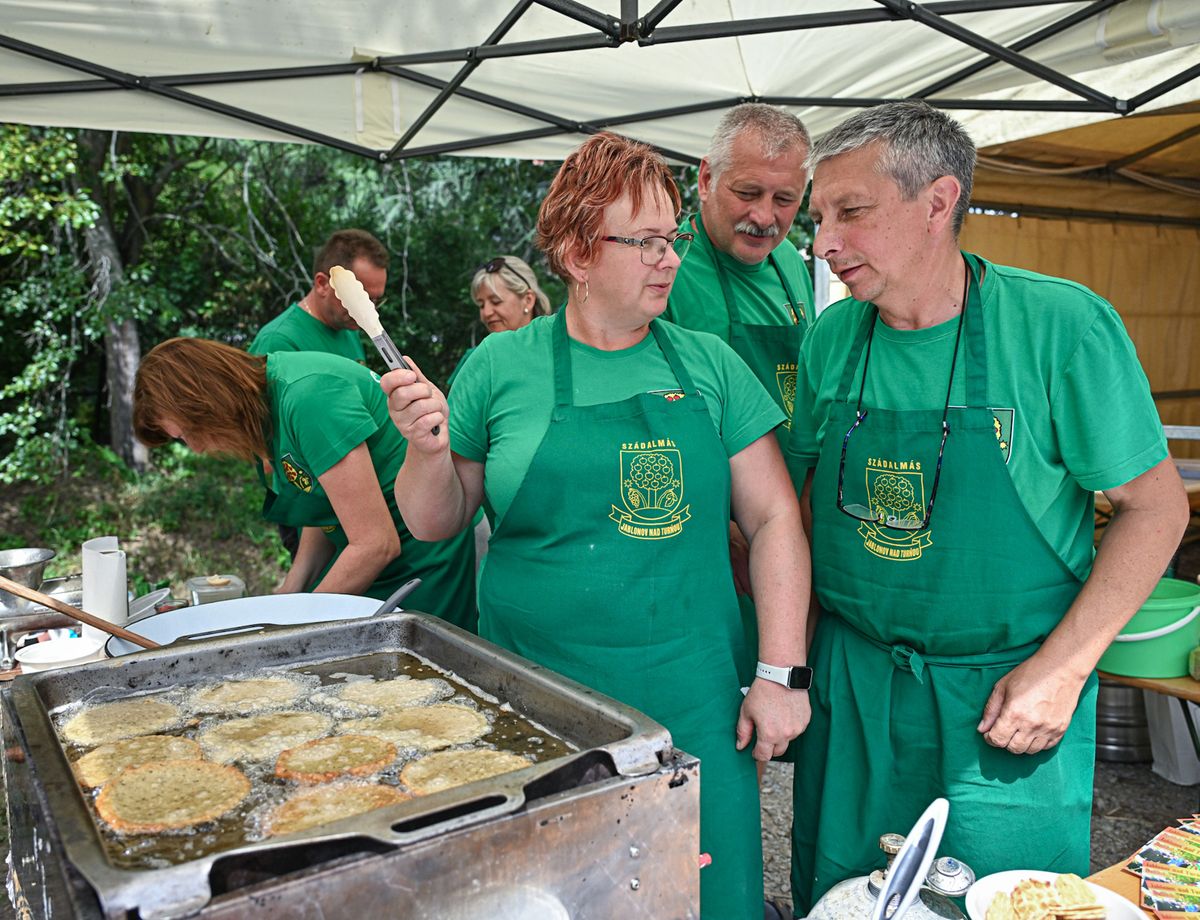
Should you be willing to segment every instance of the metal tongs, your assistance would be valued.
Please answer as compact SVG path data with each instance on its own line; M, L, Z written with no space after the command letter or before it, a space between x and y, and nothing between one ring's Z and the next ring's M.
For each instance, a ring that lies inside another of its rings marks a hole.
M412 369L381 325L377 309L362 284L351 270L335 264L329 271L330 282L341 304L374 344L389 369ZM432 435L437 436L440 431L440 425L432 428Z

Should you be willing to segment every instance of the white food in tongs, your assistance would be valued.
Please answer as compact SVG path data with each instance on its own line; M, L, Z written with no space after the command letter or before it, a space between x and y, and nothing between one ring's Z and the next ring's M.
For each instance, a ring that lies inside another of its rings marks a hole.
M330 282L340 302L357 324L371 339L389 369L411 369L383 328L376 307L362 285L353 272L339 265L334 265L329 272ZM440 425L431 429L434 437L440 433Z

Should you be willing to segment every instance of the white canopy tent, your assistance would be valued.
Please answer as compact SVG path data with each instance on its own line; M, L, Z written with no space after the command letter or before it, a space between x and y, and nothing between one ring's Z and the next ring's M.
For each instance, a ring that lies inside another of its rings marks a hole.
M1200 0L799 0L490 0L0 0L0 122L321 143L381 161L432 154L560 159L591 132L608 128L653 144L677 162L697 162L723 109L750 99L788 106L819 136L861 107L914 95L953 112L984 150L974 199L1000 212L1026 214L1020 221L972 214L964 231L964 245L1001 261L1082 280L1114 302L1126 317L1155 389L1176 400L1162 407L1169 424L1200 424L1200 361L1193 361L1191 343L1200 327L1200 123Z
M916 95L955 111L981 146L1200 98L1200 3L1195 0L953 0L918 4L907 0L659 0L596 0L590 5L562 0L0 0L0 121L35 124L324 143L378 159L440 153L558 159L579 143L580 135L609 127L654 144L681 162L697 160L722 109L752 99L790 106L819 135L855 109L885 99Z

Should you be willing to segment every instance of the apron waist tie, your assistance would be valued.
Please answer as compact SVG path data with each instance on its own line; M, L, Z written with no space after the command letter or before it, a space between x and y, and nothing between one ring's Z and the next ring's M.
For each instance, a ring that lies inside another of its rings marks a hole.
M912 674L919 684L924 684L924 673L927 667L970 668L974 669L1014 667L1027 659L1040 647L1041 642L1037 641L1013 648L978 654L956 655L932 655L921 653L905 644L888 644L861 631L841 616L823 610L822 613L874 647L888 653L896 669Z

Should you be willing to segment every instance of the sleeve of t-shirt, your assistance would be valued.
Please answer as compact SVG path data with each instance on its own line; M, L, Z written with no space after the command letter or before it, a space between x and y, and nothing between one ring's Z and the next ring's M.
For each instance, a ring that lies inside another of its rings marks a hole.
M460 366L454 379L454 385L449 394L449 436L452 451L469 460L481 463L486 460L488 449L488 411L491 395L491 357L489 349L481 345Z
M279 351L291 351L296 350L293 344L284 337L277 333L263 328L255 337L248 350L251 354L264 355Z
M281 400L282 423L290 430L294 444L314 476L321 476L377 431L378 425L353 382L337 375L327 374L313 374L291 381Z
M1083 489L1100 491L1126 484L1168 456L1162 424L1150 393L1149 384L1132 343L1116 311L1105 303L1069 358L1065 371L1051 397L1051 412L1064 464Z
M720 433L728 457L732 457L784 421L783 413L753 373L731 348L718 340L714 340L719 370L725 386L722 401Z

